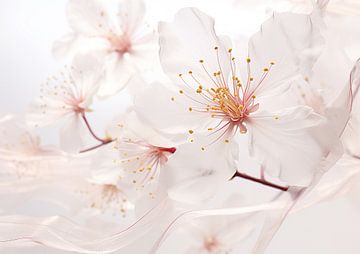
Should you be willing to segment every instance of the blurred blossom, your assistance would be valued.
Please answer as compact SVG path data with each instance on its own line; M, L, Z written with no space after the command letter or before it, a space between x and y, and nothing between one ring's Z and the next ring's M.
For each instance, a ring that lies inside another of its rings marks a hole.
M104 96L109 96L120 90L129 80L132 74L145 69L156 63L156 34L146 24L144 20L145 6L141 0L125 0L118 4L118 12L114 15L107 11L104 5L98 0L85 1L81 0L73 0L68 2L67 11L67 19L72 32L55 42L53 49L54 55L59 56L68 54L89 53L95 54L100 60L102 64L100 68L104 69L106 75L102 87L100 88L99 95Z

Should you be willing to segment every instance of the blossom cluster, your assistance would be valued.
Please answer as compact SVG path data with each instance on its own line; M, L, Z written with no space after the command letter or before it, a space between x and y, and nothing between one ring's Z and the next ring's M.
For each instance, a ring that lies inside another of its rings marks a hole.
M301 1L271 0L274 10L267 10L266 18L251 36L240 36L241 31L233 31L225 35L219 32L212 16L195 7L180 8L170 22L158 20L152 25L146 19L146 4L141 0L116 1L117 8L110 8L101 0L68 0L66 14L70 32L54 42L53 53L56 58L65 59L69 63L39 86L39 97L34 99L24 116L7 114L0 117L0 247L39 245L79 253L160 253L168 239L185 239L180 253L237 254L247 240L251 247L243 252L258 254L264 252L288 215L341 195L353 195L360 187L360 108L358 92L360 84L359 38L345 40L346 35L360 34L360 29L350 25L360 22L360 5L353 1ZM234 12L246 8L259 10L262 1L224 1ZM43 144L41 139L46 128L57 132L59 143ZM114 117L100 128L97 116L105 108ZM106 105L109 101L119 102L102 109L97 109L100 104ZM215 20L221 24L223 16L218 15Z

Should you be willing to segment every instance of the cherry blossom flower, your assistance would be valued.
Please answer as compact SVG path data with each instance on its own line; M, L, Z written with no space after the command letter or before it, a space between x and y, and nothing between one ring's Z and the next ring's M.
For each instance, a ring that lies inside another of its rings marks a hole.
M216 218L212 217L204 217L189 221L188 225L184 226L183 231L193 237L192 241L194 246L188 249L186 253L191 254L199 253L204 254L219 254L232 253L232 249L252 232L253 227L248 222L250 218L246 218L237 216L216 216Z
M111 16L101 2L96 0L70 0L67 7L67 18L72 32L61 39L54 44L54 51L55 55L63 55L66 53L87 53L96 54L100 59L106 74L106 78L99 91L99 96L109 96L120 90L127 83L130 78L136 71L148 68L149 64L156 62L157 57L156 54L155 33L147 28L144 22L145 8L144 3L140 0L124 0L119 4L117 16Z
M41 95L31 106L27 115L27 121L30 126L35 127L41 127L55 124L59 122L63 122L62 136L61 141L67 147L71 147L77 149L77 145L81 142L85 125L82 122L86 112L92 112L90 106L99 88L99 80L102 74L97 62L96 58L89 56L79 56L73 61L73 66L64 70L58 77L54 76L49 78L41 87Z
M130 210L133 208L132 204L128 201L128 197L125 191L125 187L119 184L119 180L120 176L118 171L113 171L111 172L96 172L84 179L79 178L79 183L75 191L76 193L80 194L79 198L84 201L85 205L83 208L88 208L95 209L103 213L109 213L115 216L118 215L126 216L128 210Z
M310 107L289 100L285 92L295 80L302 79L301 74L309 73L313 64L319 53L319 48L323 42L316 20L307 15L277 14L263 24L260 32L250 38L248 56L238 59L226 39L215 34L213 19L195 9L184 9L179 11L172 23L161 23L159 28L161 49L160 54L162 65L164 69L180 89L175 93L162 87L151 87L136 99L137 110L142 117L158 128L175 132L182 128L191 135L206 131L210 132L209 144L218 140L228 143L230 139L249 132L249 151L264 164L266 170L280 176L282 180L292 184L308 184L314 173L315 168L327 150L311 133L311 128L319 125L324 119ZM152 93L158 95L161 99L149 102ZM293 26L302 28L301 33L294 34ZM169 104L167 112L159 109ZM197 38L191 44L189 38ZM277 38L275 44L271 38ZM278 154L283 154L280 160Z
M197 203L212 197L222 185L227 183L234 173L237 147L236 143L229 144L219 143L202 152L201 143L206 141L206 137L199 136L197 144L184 142L176 135L166 135L153 129L142 122L132 110L114 120L106 132L116 141L96 153L98 163L94 167L93 179L96 181L98 173L100 178L113 179L112 184L117 185L125 194L131 203L140 202L147 210L151 203L156 203L167 197L184 203ZM215 157L216 152L218 156L213 161L208 160L208 156ZM192 156L196 156L196 161L189 160Z
M3 166L2 174L7 174L18 177L16 178L38 178L42 176L49 176L49 173L43 171L49 164L50 166L52 162L62 160L63 152L55 147L42 145L40 141L40 137L31 132L19 118L13 115L6 115L0 119L0 162Z
M111 154L111 159L101 166L101 171L105 173L107 172L118 176L118 182L121 183L134 191L133 201L144 194L149 195L150 198L154 198L155 192L157 191L160 174L169 159L177 150L175 143L164 137L154 129L148 127L139 121L134 112L129 111L125 114L117 118L113 122L108 128L107 132L116 141L109 147L104 149L104 152L109 155Z

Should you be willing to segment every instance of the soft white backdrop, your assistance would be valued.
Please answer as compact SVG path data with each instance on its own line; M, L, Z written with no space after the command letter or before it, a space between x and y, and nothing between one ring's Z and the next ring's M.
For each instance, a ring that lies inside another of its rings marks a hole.
M30 102L38 93L40 84L48 76L58 71L64 63L54 59L51 54L52 42L67 31L65 12L66 0L47 1L43 0L1 0L0 17L1 44L0 51L0 115L8 113L23 113ZM340 254L356 254L360 253L359 237L360 233L360 206L356 206L350 202L357 199L343 198L321 204L289 216L272 243L266 253L271 254L283 254L287 253L298 254ZM252 13L244 10L230 11L233 6L231 1L176 1L151 0L147 1L149 21L153 22L157 20L169 20L178 8L188 6L198 6L218 19L219 29L224 32L234 32L238 34L247 35L253 32L263 20L265 16L261 9L256 10ZM122 105L128 102L129 98L124 97L97 108L101 114L96 116L97 128L102 128L108 118L110 119L114 110L110 107L116 107L120 110ZM50 253L48 249L41 247L36 247L25 249L0 249L0 253L31 253L35 254ZM177 253L175 246L179 241L168 240L163 249L163 253ZM52 134L48 134L48 141L52 140ZM52 253L66 253L63 251L53 251Z

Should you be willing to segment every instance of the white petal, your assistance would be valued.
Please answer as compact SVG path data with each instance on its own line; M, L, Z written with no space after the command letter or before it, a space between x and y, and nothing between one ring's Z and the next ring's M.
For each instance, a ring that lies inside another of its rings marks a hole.
M132 76L132 75L136 73L136 67L127 60L125 55L120 55L115 52L103 57L106 73L105 79L100 88L98 94L100 98L106 98L116 94L124 88L127 84Z
M65 124L60 131L60 144L63 149L70 152L77 152L83 147L84 143L84 135L86 132L86 130L81 118L75 115L74 116L70 116L67 120Z
M119 12L118 14L120 27L121 27L123 32L128 34L131 35L136 32L136 31L142 24L145 12L145 5L143 1L141 0L122 0L122 1L119 6Z
M225 143L219 142L209 145L202 150L202 144L208 141L208 137L196 135L194 143L186 143L177 147L177 150L161 173L165 175L166 183L169 189L169 195L171 198L185 202L195 203L206 200L214 196L223 184L227 184L229 180L233 175L236 169L237 151L237 145L235 142ZM193 161L191 158L197 158Z
M85 108L91 105L92 101L94 97L98 91L100 86L100 82L103 77L103 73L102 60L98 55L91 55L77 55L74 59L72 63L73 68L71 73L72 77L76 83L77 93L78 97L84 99L81 105Z
M108 50L111 46L108 40L104 38L96 37L89 37L81 35L82 34L72 32L72 33L67 34L55 41L52 48L52 52L54 56L59 59L68 58L70 59L79 53L84 54L89 52L100 51L100 52Z
M268 67L271 61L275 63L264 83L256 93L258 96L275 88L281 81L294 76L300 73L308 74L312 66L318 57L323 41L319 28L319 22L309 15L305 15L288 13L283 13L279 14L275 13L270 19L263 24L259 32L251 37L249 43L249 56L253 64L253 75L255 79L261 76L263 68Z
M222 41L216 34L214 28L214 19L194 8L186 8L179 11L176 15L173 22L169 23L160 22L159 26L160 46L160 57L163 68L167 74L171 76L177 83L181 82L178 76L179 73L187 73L191 70L203 86L209 86L213 85L211 79L204 70L198 60L204 60L204 64L211 77L214 72L220 71L220 63L222 72L226 80L228 76L230 67L230 61L228 53ZM218 46L219 62L217 61L216 50L213 48Z
M134 102L134 108L141 120L151 124L155 129L159 129L171 133L186 134L190 128L195 130L198 126L206 124L207 120L209 120L209 115L192 111L190 113L189 109L194 103L186 97L187 96L178 92L180 91L174 91L159 83L152 83L142 92L135 97Z
M256 113L249 124L251 135L251 139L250 148L255 156L264 162L265 170L273 175L278 175L280 179L290 184L298 185L309 184L317 168L318 164L325 152L316 139L310 132L310 127L318 125L323 119L319 115L315 114L311 108L299 106L295 108L290 108L276 114L260 113Z
M107 12L98 0L70 0L67 6L67 16L68 22L71 28L76 32L84 35L95 36L101 36L107 34L111 29Z

